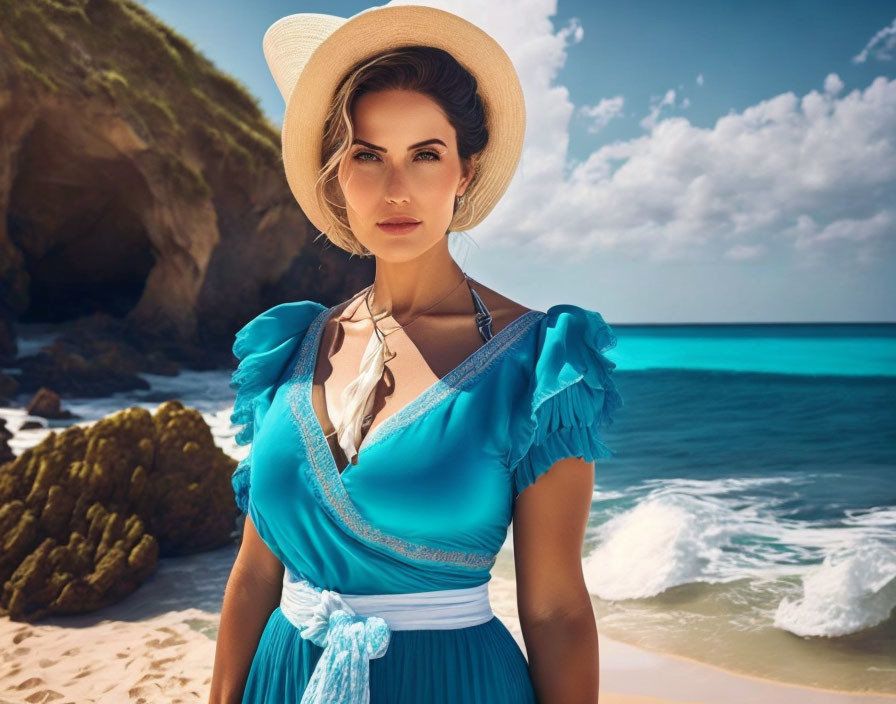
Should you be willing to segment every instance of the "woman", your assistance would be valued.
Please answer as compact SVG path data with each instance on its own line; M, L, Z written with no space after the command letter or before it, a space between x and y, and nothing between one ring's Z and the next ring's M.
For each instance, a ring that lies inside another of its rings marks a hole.
M339 247L377 260L374 284L332 309L312 301L286 302L260 314L237 333L234 423L245 424L236 441L252 446L232 477L238 504L246 515L243 539L223 603L212 687L213 702L453 702L597 702L598 678L597 633L581 569L581 550L593 490L594 460L611 454L598 435L622 400L610 375L615 365L601 354L616 343L601 315L569 304L533 311L468 278L449 255L447 233L480 223L506 189L521 154L524 125L522 93L510 60L490 36L451 13L417 5L369 9L348 20L322 15L293 15L276 22L264 37L265 55L287 103L283 126L283 157L288 183L308 218ZM488 576L512 518L519 612L529 661L488 603Z

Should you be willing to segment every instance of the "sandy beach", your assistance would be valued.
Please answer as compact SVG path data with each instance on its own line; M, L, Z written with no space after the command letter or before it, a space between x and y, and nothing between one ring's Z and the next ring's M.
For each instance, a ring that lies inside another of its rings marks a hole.
M19 703L87 704L94 702L176 703L208 701L221 599L236 545L184 558L160 560L159 571L124 601L99 612L72 617L50 619L36 625L0 620L0 640L3 644L3 666L0 678L0 704ZM601 682L602 704L655 704L659 702L705 704L795 703L800 704L871 704L896 701L896 697L848 694L780 684L738 675L681 658L641 649L600 635ZM525 651L516 613L514 581L495 574L490 583L490 597L495 613L504 621Z

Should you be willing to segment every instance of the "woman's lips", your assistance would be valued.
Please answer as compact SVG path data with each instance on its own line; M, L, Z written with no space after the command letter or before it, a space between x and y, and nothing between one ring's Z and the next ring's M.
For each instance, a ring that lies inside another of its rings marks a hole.
M407 223L377 223L377 225L381 230L390 234L406 234L412 231L422 223L419 222Z

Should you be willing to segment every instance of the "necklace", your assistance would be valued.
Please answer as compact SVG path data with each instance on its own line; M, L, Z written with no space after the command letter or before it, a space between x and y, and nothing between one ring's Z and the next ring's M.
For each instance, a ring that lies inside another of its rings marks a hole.
M389 314L388 310L374 315L370 305L370 295L373 290L373 283L365 295L365 301L373 326L372 333L362 357L358 375L341 392L342 416L335 425L339 444L349 461L354 463L361 440L361 432L364 422L372 418L370 411L373 405L376 388L383 376L386 362L391 361L397 354L388 349L386 337L396 331L407 327L422 315L443 301L461 285L469 279L463 271L463 279L444 296L406 322L384 332L380 330L377 321Z
M388 315L388 311L384 311L377 316L372 311L370 304L370 295L374 289L372 284L365 295L365 303L374 327L374 334L381 336L381 340L384 346L385 351L388 356L384 361L387 362L394 358L396 353L391 353L385 339L388 335L405 328L411 324L422 315L432 309L447 298L462 284L468 279L466 273L462 271L463 277L460 282L456 285L444 296L431 305L420 312L407 322L399 325L385 332L379 329L377 325L377 319L382 318Z

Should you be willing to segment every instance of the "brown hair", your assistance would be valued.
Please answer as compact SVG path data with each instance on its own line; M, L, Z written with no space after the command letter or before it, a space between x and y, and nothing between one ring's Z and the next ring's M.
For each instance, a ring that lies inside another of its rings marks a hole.
M369 254L352 233L347 219L344 198L338 183L339 165L351 146L354 136L351 113L355 100L363 94L392 89L412 90L425 95L438 104L455 130L458 151L463 169L473 168L473 177L465 192L462 205L457 204L448 231L462 230L472 222L476 204L474 184L478 176L478 155L488 143L485 108L477 92L477 80L451 54L439 48L427 46L406 46L367 58L351 68L337 88L326 119L322 143L322 165L314 189L319 207L330 224L326 235L334 244L351 253L362 255Z

